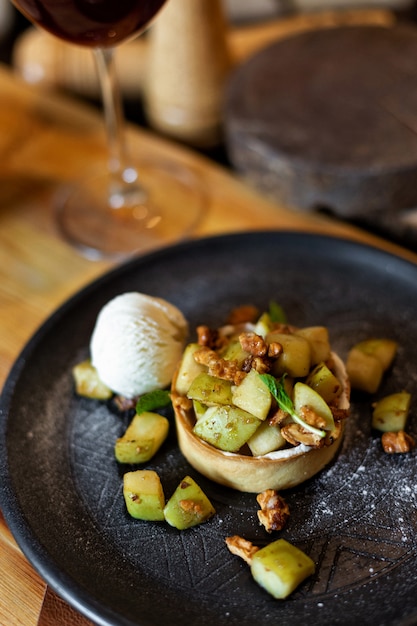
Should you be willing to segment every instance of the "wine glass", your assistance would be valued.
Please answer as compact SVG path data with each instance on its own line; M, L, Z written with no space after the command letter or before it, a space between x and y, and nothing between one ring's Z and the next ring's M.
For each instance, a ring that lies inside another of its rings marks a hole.
M204 205L204 194L195 175L187 168L176 163L131 162L127 159L123 131L123 116L120 92L116 77L114 55L115 46L141 33L165 4L166 0L11 0L17 9L32 22L67 42L89 47L94 51L101 88L109 149L108 171L61 194L57 214L60 228L65 238L89 258L120 258L174 241L189 234L197 222Z

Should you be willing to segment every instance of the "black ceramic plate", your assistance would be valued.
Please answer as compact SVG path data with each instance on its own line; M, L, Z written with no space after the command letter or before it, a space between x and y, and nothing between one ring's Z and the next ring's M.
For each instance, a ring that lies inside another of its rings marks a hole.
M417 399L417 266L378 250L342 240L302 234L269 232L226 236L181 244L129 262L88 287L57 311L30 341L15 365L3 391L1 410L1 507L16 539L30 561L50 585L71 604L99 624L179 625L328 624L409 624L417 622L417 497L415 453L393 456L383 453L379 438L370 428L371 397L355 396L344 444L336 462L306 484L285 493L292 512L283 536L310 554L317 564L317 573L285 601L274 600L253 581L246 563L228 552L223 538L236 533L260 545L275 539L257 523L255 496L234 492L203 479L187 465L176 447L174 432L149 466L159 471L167 496L188 472L197 479L218 510L216 516L205 524L181 533L164 523L143 523L127 517L122 496L122 471L113 458L113 443L126 424L107 404L74 397L70 368L88 354L89 339L99 309L115 295L133 289L166 298L181 308L193 329L198 323L221 324L231 307L250 302L264 308L272 298L283 305L291 322L298 325L327 324L334 347L344 357L353 342L371 336L391 336L399 341L398 356L379 393L408 389ZM410 434L417 436L417 414L413 406L409 426Z

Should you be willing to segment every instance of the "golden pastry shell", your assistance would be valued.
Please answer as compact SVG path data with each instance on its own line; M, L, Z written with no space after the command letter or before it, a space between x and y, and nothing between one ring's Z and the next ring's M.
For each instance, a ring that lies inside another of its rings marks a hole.
M339 437L330 445L317 449L301 445L258 457L249 456L237 453L229 453L221 451L203 441L193 433L195 418L192 410L187 411L175 402L176 392L172 391L179 449L192 467L208 478L219 484L244 492L258 493L267 489L284 490L295 486L307 480L319 472L333 460L342 443L344 431L344 423ZM337 377L343 383L343 390L339 402L339 408L348 409L350 402L350 385L344 364L337 354L332 353ZM175 378L171 389L175 390Z

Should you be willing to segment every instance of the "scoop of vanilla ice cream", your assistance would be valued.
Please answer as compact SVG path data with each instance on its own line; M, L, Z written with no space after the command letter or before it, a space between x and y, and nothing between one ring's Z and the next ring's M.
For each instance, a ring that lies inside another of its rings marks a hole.
M133 398L146 392L165 387L170 383L175 369L181 358L188 331L188 324L180 310L165 300L135 292L130 292L115 297L104 306L97 317L90 344L91 360L98 373L100 379L114 392L128 398Z

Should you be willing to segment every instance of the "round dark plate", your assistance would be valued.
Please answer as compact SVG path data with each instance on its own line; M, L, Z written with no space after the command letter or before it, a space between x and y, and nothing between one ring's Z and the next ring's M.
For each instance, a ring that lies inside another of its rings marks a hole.
M158 470L168 497L186 473L195 477L214 504L218 514L205 524L180 533L165 523L136 522L126 514L122 493L122 471L113 458L113 444L127 423L109 404L78 398L74 395L70 368L88 355L89 339L100 307L117 294L133 289L166 298L183 310L193 330L198 323L221 324L232 306L252 302L265 309L272 299L283 305L291 322L297 325L327 324L334 348L344 357L352 343L370 336L390 336L400 342L397 358L381 387L380 395L406 388L417 398L417 266L387 253L349 241L299 233L270 232L229 235L188 242L138 258L104 276L67 302L41 327L20 355L7 381L1 398L0 435L0 502L4 516L23 552L51 587L78 610L101 625L232 625L317 623L321 624L409 624L417 622L417 516L416 455L386 455L370 425L371 397L353 395L352 413L338 460L302 486L285 493L292 514L284 532L269 536L257 520L255 495L235 492L209 482L190 468L176 447L175 428L149 467ZM276 601L253 581L247 564L227 551L224 538L236 533L261 546L281 535L311 554L317 565L316 575L304 582L286 601ZM408 432L417 436L416 408L412 408Z

